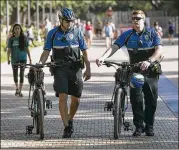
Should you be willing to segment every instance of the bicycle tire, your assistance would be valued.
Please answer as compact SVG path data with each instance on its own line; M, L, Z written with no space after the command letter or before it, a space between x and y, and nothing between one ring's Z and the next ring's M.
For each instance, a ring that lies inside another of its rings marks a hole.
M39 129L40 139L44 139L44 109L43 98L43 94L41 89L38 89L37 92L37 98L38 104L37 102L38 117L37 116L38 120L38 122L37 120L39 127Z
M38 109L37 103L38 105L37 94L37 90L35 90L33 94L33 97L31 98L35 99L32 101L34 102L33 106L34 104L33 109L34 109L33 112L33 117L35 125L36 130L36 134L39 134L39 125L38 112L37 107Z
M114 103L114 138L117 139L118 139L121 133L121 129L123 124L122 121L122 108L121 101L122 103L121 98L121 96L124 91L119 87L118 87L115 92Z

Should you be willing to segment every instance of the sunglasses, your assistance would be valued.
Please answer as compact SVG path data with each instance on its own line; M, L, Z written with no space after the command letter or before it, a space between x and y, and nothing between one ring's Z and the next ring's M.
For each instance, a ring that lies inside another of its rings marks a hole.
M138 17L132 17L132 20L137 20L138 21L144 18Z
M73 22L72 23L75 21L71 20L65 20L66 24L67 23Z

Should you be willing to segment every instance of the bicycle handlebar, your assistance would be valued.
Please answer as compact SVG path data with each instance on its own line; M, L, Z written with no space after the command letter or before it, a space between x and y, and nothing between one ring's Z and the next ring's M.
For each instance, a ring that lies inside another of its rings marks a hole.
M141 70L140 67L141 63L137 63L131 64L129 62L125 62L119 63L109 61L105 61L102 63L108 67L112 67L111 66L115 68L117 70L116 66L113 65L121 66L122 68L126 68L127 66L127 69L131 70L133 72L138 72L144 75L148 75L149 74L149 70L148 69L146 70Z
M29 64L17 63L13 64L14 66L19 67L25 67L26 68L28 66L33 67L39 69L40 68L49 67L53 67L58 66L56 67L61 66L61 64L53 62L46 62L48 63L40 64Z
M104 60L103 65L106 65L108 67L112 67L110 66L116 67L114 65L120 66L123 67L139 67L140 63L130 64L128 63L130 62L126 62L118 63L109 61L105 61Z

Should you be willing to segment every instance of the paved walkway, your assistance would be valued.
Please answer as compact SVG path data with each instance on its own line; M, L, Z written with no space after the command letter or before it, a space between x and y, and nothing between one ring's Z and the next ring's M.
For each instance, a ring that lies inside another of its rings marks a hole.
M73 149L146 149L178 149L178 119L160 96L158 99L158 104L155 121L155 137L148 137L144 135L140 137L132 137L132 131L122 131L121 137L117 140L113 140L113 118L111 112L104 111L104 105L106 101L110 101L114 83L114 78L112 77L114 73L114 69L103 66L99 68L95 65L95 59L101 55L105 50L104 40L93 40L93 46L88 50L91 63L92 72L92 76L91 80L84 83L84 89L78 112L74 120L74 125L75 131L70 139L62 139L63 128L63 124L60 118L59 120L58 103L58 99L54 95L52 86L53 84L53 79L48 72L48 68L44 69L45 73L45 80L46 90L48 95L47 98L53 100L53 108L48 111L48 115L45 118L45 137L43 141L39 141L39 135L36 135L34 130L34 134L30 135L25 135L25 127L32 124L32 118L30 117L30 113L27 108L27 99L29 87L26 78L23 92L25 96L23 98L15 97L14 94L15 91L11 71L11 67L5 63L1 65L1 139L1 148L47 148L54 149L52 148ZM110 58L110 60L116 60L127 61L127 56L124 51L118 51L115 56ZM40 55L42 51L42 47L32 49L32 57L34 63L38 62ZM126 119L132 123L132 116L131 107L129 104L129 108L126 114Z

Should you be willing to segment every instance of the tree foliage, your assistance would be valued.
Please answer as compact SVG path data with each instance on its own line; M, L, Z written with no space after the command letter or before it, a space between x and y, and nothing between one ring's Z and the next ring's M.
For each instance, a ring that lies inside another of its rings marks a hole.
M170 15L178 15L178 0L172 0L168 1L164 0L147 0L143 1L139 0L92 0L53 0L49 1L45 0L39 0L39 10L41 11L44 4L44 6L46 11L49 11L50 3L52 3L52 11L54 12L60 8L60 6L66 7L73 8L74 11L77 17L84 19L86 19L89 11L94 13L97 14L101 14L105 12L109 7L110 6L112 7L114 11L126 11L136 9L141 9L145 11L154 10L160 10L165 11ZM17 0L8 0L9 4L9 15L15 17L17 6ZM27 12L28 0L19 1L20 7L20 13L25 13ZM6 0L1 0L1 18L5 17L6 13ZM30 0L31 10L31 17L36 11L36 0Z

